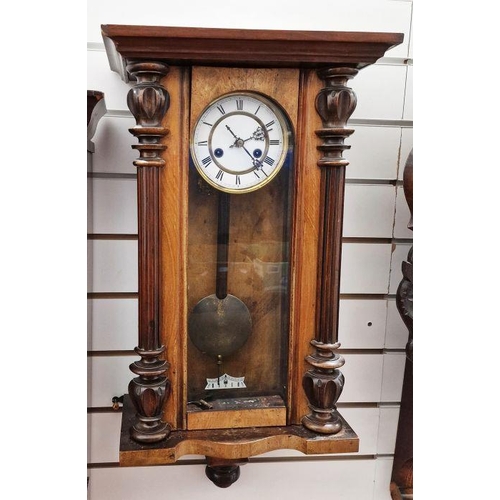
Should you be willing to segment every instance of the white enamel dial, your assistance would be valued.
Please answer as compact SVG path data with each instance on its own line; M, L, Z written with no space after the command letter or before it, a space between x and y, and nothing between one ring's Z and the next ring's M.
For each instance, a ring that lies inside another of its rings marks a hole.
M191 151L193 162L200 174L209 184L222 191L233 193L243 193L253 191L265 185L275 177L285 162L288 148L289 129L283 112L270 100L259 94L251 92L236 92L222 96L207 106L201 114L194 127L191 142Z

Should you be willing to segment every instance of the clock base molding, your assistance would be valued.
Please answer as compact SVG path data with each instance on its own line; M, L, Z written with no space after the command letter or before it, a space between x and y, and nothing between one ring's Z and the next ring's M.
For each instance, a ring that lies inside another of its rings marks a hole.
M359 438L350 426L340 414L342 429L339 433L332 435L321 435L311 431L300 425L269 427L253 427L237 429L183 430L173 430L167 439L157 443L147 444L139 444L130 437L130 430L136 419L136 412L129 396L125 394L123 407L119 457L121 466L143 466L172 464L185 455L202 455L223 460L243 460L249 457L280 449L294 449L305 454L350 453L359 451Z

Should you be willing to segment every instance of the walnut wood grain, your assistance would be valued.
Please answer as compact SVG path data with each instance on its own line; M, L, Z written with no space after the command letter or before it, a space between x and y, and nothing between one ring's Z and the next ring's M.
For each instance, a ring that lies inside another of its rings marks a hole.
M343 420L342 431L333 436L319 435L299 425L289 426L215 430L184 431L180 430L172 431L168 438L153 445L142 445L130 438L129 428L134 420L134 409L127 394L124 399L122 418L119 461L121 466L163 465L175 463L178 459L185 455L202 455L224 459L235 460L254 456L271 451L281 449L294 449L306 454L339 453L346 453L357 452L359 448L359 439L347 422Z
M170 133L162 139L162 144L168 147L161 153L167 167L160 169L160 257L161 261L160 294L160 336L171 365L169 372L172 390L170 396L164 406L163 420L170 423L173 429L186 427L185 404L187 400L186 368L187 360L186 302L187 292L186 264L187 244L187 221L189 144L186 139L189 135L190 81L190 73L189 68L170 67L170 71L161 81L162 85L168 89L171 97L169 110L163 118L162 125Z
M277 408L267 408L245 409L225 411L209 410L188 413L188 430L225 429L233 429L253 427L259 427L264 423L268 426L286 426L286 408L284 405Z
M138 58L165 60L172 65L210 65L272 67L318 67L339 63L360 68L377 61L388 49L403 42L403 34L393 33L334 32L320 31L263 30L225 29L112 25L102 25L101 30L112 68L126 80L128 76L124 69L128 60Z
M310 350L309 343L315 332L316 314L319 226L320 222L320 189L321 171L316 164L320 157L317 147L319 141L314 132L321 127L320 118L312 105L321 87L321 81L314 70L303 70L300 77L299 111L296 142L297 155L295 177L294 207L291 240L291 260L294 264L291 268L291 316L290 339L289 390L290 424L300 424L302 417L308 412L307 399L302 388L302 377L309 367L305 360Z

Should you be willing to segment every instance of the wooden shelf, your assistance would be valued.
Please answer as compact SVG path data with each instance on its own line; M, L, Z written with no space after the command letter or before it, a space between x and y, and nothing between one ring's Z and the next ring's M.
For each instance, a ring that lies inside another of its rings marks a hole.
M245 458L280 449L294 449L306 454L345 453L357 452L359 448L359 439L347 422L342 417L343 427L342 431L334 435L320 435L310 431L301 425L297 425L278 427L271 427L193 431L173 430L167 439L159 443L145 445L137 443L130 438L130 429L135 419L135 410L128 395L124 397L119 457L121 466L165 465L174 463L184 455L201 455L231 460Z

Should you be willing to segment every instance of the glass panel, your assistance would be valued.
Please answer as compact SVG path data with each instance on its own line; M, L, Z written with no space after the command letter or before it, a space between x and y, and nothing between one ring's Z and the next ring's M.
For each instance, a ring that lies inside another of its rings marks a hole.
M191 160L189 183L188 260L188 422L190 413L224 408L235 409L273 408L281 405L286 419L286 400L289 317L289 245L292 201L293 141L290 124L286 121L288 148L284 163L279 172L272 180L258 189L247 193L225 193L208 184L201 176ZM221 289L220 280L229 295L225 298L216 297ZM256 425L272 425L263 417ZM227 250L227 267L225 265L224 250Z

